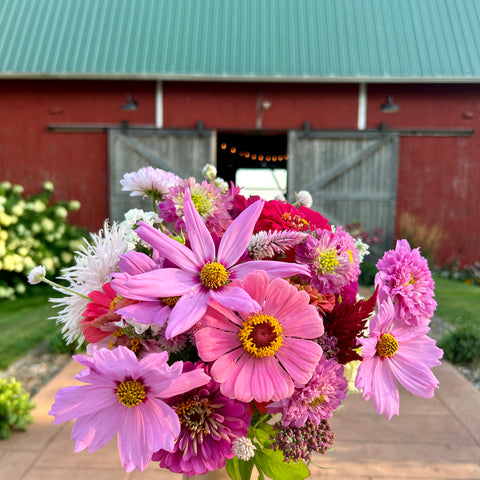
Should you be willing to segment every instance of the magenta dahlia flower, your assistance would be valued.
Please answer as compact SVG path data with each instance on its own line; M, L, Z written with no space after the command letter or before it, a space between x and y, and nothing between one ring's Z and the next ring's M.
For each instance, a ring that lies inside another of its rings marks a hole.
M296 387L292 396L279 402L274 402L267 407L268 413L282 413L282 426L290 426L301 427L309 420L317 425L323 420L330 418L346 396L348 383L343 374L344 368L333 358L327 359L323 356L319 362L312 377L305 386Z
M430 370L434 366L440 365L440 359L444 353L437 347L434 340L425 334L430 330L425 326L406 326L402 319L398 321L392 301L388 298L384 302L379 304L379 313L373 316L370 322L370 337L357 339L362 346L362 354L363 360L360 365L356 379L355 386L363 391L363 395L366 400L372 399L375 408L378 414L385 413L388 419L399 414L399 397L396 379L408 390L415 395L425 398L431 398L439 382Z
M251 417L248 404L224 396L219 390L219 384L212 380L208 384L182 395L169 399L168 403L175 411L180 419L181 431L171 452L163 450L153 454L152 461L160 461L160 467L166 468L175 473L182 473L187 476L202 475L208 472L225 466L226 459L233 458L232 444L236 439L246 436L249 428ZM185 368L190 369L192 364L185 364ZM196 368L203 368L203 364L199 363Z
M378 272L375 278L375 286L379 288L378 293L379 301L383 301L387 298L391 298L395 308L396 317L404 318L407 324L414 325L427 325L436 308L436 302L434 298L434 283L426 259L420 255L420 248L411 249L407 240L398 240L395 250L388 250L377 263Z
M163 400L196 388L209 382L211 378L201 369L182 373L182 362L176 362L171 366L167 365L168 356L166 352L149 354L139 361L133 352L125 347L121 346L113 350L93 348L93 357L85 355L76 355L72 358L87 368L74 377L87 385L66 387L59 390L49 414L55 416L55 424L77 419L72 430L72 438L76 441L75 452L88 448L89 454L106 445L116 433L119 453L123 467L129 472L135 469L144 470L150 462L152 454L160 449L173 450L175 441L180 432L180 423L176 412Z
M145 241L151 245L176 266L169 268L161 268L135 275L124 273L114 274L111 284L116 292L127 298L157 303L159 298L181 297L171 310L166 333L168 339L186 331L199 321L206 311L208 302L214 300L221 305L243 311L255 311L259 306L246 291L230 282L235 279L241 279L249 272L260 269L266 271L270 278L287 277L308 272L306 266L276 261L250 261L239 263L246 250L256 221L263 207L263 201L259 201L250 206L233 221L223 235L217 248L211 235L194 206L187 188L184 199L184 207L186 227L191 248L185 246L149 225L142 222L136 233Z
M303 243L296 248L296 260L309 266L311 278L310 282L311 286L323 294L335 294L340 293L345 286L352 282L356 282L360 272L359 267L358 250L352 237L340 227L337 227L336 231L332 231L325 229L317 229L313 235L309 235Z
M246 275L241 285L258 303L259 308L239 311L213 302L195 336L199 357L206 362L212 362L211 375L221 386L222 393L231 398L246 402L253 400L260 402L277 401L291 396L294 390L294 382L304 385L309 381L322 354L322 349L313 339L320 337L324 330L322 320L315 307L309 304L309 296L284 280L277 278L270 283L267 274L262 270Z

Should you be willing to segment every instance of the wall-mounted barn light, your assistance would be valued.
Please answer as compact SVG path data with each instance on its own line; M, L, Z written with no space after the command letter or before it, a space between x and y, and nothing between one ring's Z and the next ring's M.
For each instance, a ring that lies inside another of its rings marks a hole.
M134 100L131 93L128 93L127 96L127 101L121 108L122 110L133 111L137 110L138 108L138 102Z
M389 95L388 95L385 103L381 105L381 111L384 113L394 113L399 111L399 106L394 103L391 96Z

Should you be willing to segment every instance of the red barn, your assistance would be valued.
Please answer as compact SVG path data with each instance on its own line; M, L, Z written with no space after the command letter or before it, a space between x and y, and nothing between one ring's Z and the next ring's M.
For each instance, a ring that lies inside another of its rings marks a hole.
M119 189L118 181L125 172L150 164L199 178L202 165L216 163L220 176L234 180L240 169L287 171L287 195L306 188L314 195L314 206L332 221L344 224L359 219L369 231L379 226L385 230L385 248L391 247L405 213L414 216L420 227L439 231L436 262L470 264L480 259L478 244L480 233L480 138L477 132L480 112L480 3L469 0L204 0L200 2L185 0L55 0L4 0L0 5L0 179L24 185L28 194L39 190L43 181L53 181L58 199L80 199L82 207L71 220L96 231L107 216L118 217L126 206L133 205Z

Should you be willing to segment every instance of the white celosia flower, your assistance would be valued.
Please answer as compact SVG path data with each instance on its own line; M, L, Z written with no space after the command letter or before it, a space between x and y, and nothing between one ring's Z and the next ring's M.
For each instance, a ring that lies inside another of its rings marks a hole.
M131 191L130 196L149 196L155 200L159 200L168 192L170 187L176 185L181 179L175 174L171 172L167 172L163 170L149 166L142 168L135 172L126 173L120 181L122 187L122 191Z
M208 164L203 167L202 171L202 175L209 181L213 181L215 178L217 174L217 170L215 166L211 164Z
M285 252L291 249L300 243L304 239L306 234L302 232L283 230L281 231L275 231L271 232L261 231L253 235L247 247L248 254L255 260L260 260L274 257L276 254Z
M79 250L75 254L75 265L64 269L59 278L68 282L70 291L63 297L49 299L59 308L64 307L55 318L58 322L64 324L62 331L68 344L78 339L80 344L84 338L79 325L80 321L89 301L88 294L95 290L99 290L101 286L110 280L110 274L117 270L117 264L120 254L127 252L127 246L125 240L125 228L115 223L111 225L106 221L103 229L97 234L91 234L92 243L81 245ZM59 291L64 292L64 289L53 287Z
M43 183L43 186L44 190L51 192L54 190L54 186L52 182L51 181L47 181Z
M46 275L46 270L45 266L41 265L38 265L31 270L28 275L28 282L33 285L40 283L45 279Z
M309 208L313 205L313 200L311 194L307 191L301 191L297 193L296 194L297 200L299 204Z
M248 437L239 437L233 441L232 446L232 451L236 457L244 461L247 461L255 455L256 448Z

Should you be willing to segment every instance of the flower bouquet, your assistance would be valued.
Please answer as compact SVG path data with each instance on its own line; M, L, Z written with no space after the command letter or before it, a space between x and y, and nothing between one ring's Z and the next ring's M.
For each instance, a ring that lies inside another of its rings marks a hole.
M50 299L60 308L57 318L68 342L86 343L86 353L73 356L85 369L75 377L84 384L60 389L50 412L56 424L76 419L71 436L76 442L75 451L100 449L116 434L121 462L126 471L143 470L153 461L161 467L186 476L200 475L225 467L231 479L249 479L255 467L260 478L303 479L309 475L312 454L325 453L335 442L329 421L349 391L361 390L365 399L372 399L377 412L390 418L399 413L398 381L415 395L431 398L438 382L431 371L443 354L426 334L435 306L432 278L425 259L403 239L377 263L376 290L367 300L358 297L359 266L369 247L311 209L311 195L300 191L294 205L282 199L265 201L257 197L245 198L240 189L217 178L214 167L207 166L202 183L149 167L125 175L121 182L130 195L151 196L154 211L130 210L122 223L109 223L76 253L76 264L62 272L62 285L47 279L41 265L29 274L30 283L45 281L66 295Z

